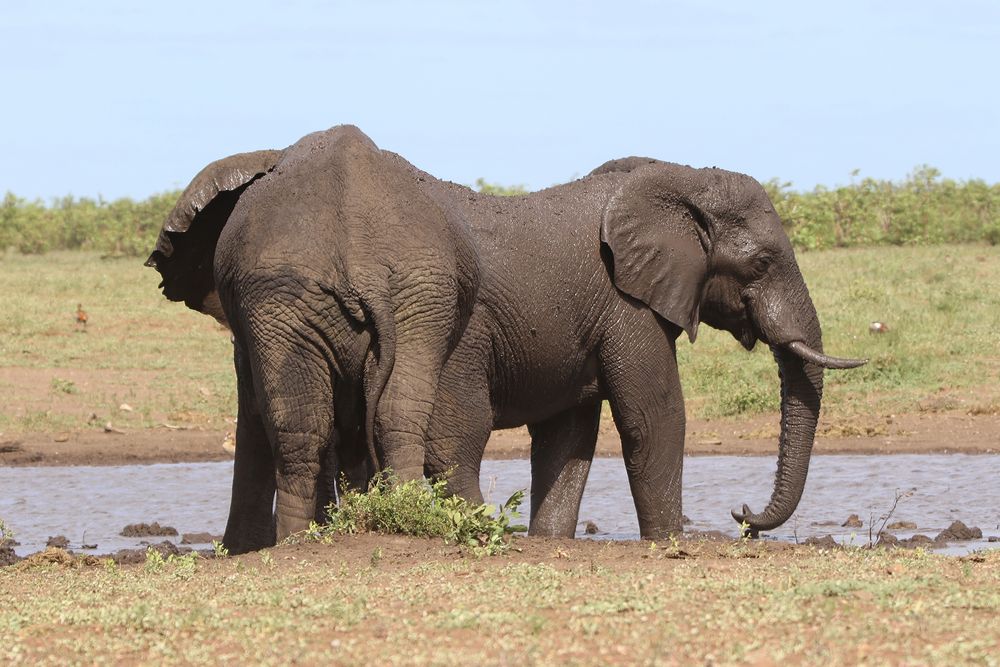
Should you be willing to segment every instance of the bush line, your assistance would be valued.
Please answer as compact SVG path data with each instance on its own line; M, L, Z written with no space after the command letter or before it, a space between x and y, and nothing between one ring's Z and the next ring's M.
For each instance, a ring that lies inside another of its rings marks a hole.
M868 178L833 190L820 186L808 192L793 191L790 184L773 179L764 184L796 249L810 250L875 245L925 245L979 242L1000 243L1000 184L988 184L981 180L958 181L944 178L934 167L919 166L902 183ZM112 255L141 256L151 251L161 225L181 194L172 190L138 201L127 198L112 200L64 197L46 204L39 200L29 201L7 192L0 209L0 251L11 249L27 254L38 254L53 250L90 250ZM506 187L477 180L479 190L495 194L519 194L525 191L521 186Z

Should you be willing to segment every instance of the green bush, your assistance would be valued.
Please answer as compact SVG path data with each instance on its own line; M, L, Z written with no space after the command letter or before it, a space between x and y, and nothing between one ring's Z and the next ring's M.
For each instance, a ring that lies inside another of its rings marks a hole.
M932 167L920 166L901 183L870 178L834 189L819 186L809 192L792 191L790 184L774 179L764 184L796 248L813 250L840 247L883 245L921 245L977 242L1000 243L1000 184L990 185L981 180L959 181L944 178ZM126 198L111 201L67 196L48 203L28 201L8 192L0 206L0 252L12 248L22 253L33 254L54 250L91 250L113 255L139 256L150 253L161 225L181 194L177 190L154 195L140 202ZM520 195L528 192L523 185L505 186L489 183L480 177L475 185L480 192L497 195Z
M1000 242L1000 184L989 185L980 180L960 181L942 179L939 171L929 166L920 166L901 183L867 178L858 183L831 189L820 186L809 192L790 191L790 184L772 180L765 185L795 247L809 250L842 247L886 245L927 245L949 243L988 242L994 244Z
M524 497L524 491L516 491L499 509L489 504L474 505L459 497L447 495L445 480L429 483L423 479L400 483L392 474L383 474L376 478L365 493L351 489L342 496L339 505L331 504L328 509L328 524L321 526L313 524L308 534L315 539L324 540L335 534L375 533L400 534L427 537L443 537L447 542L472 548L475 552L490 555L504 553L510 546L508 535L525 530L524 526L512 526L510 520L518 517L517 509Z

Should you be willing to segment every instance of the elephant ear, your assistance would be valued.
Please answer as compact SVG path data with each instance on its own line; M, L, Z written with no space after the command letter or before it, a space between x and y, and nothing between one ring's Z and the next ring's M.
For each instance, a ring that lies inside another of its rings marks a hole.
M701 211L692 201L698 190L694 169L664 163L654 163L636 170L609 201L602 220L601 241L611 250L613 281L618 289L646 304L659 315L685 330L693 343L696 338L699 319L699 308L708 273L710 242L708 224Z
M211 315L224 322L224 315L216 297L213 271L214 255L219 236L241 195L251 183L265 174L276 164L282 151L267 150L234 155L212 163L199 172L185 190L163 224L154 249L144 265L157 269L163 279L159 285L165 296L172 301L184 301L188 307Z

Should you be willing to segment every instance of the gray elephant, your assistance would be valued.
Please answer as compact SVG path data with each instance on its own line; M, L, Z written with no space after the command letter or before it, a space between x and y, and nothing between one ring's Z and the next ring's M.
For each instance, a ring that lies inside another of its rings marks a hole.
M780 526L795 510L805 483L822 394L823 368L849 368L864 362L824 356L819 321L780 220L761 185L748 176L717 169L697 169L638 157L608 162L584 179L521 197L494 198L413 170L413 184L471 226L481 267L482 280L474 311L459 345L445 364L428 433L427 474L448 475L451 491L473 500L480 500L479 467L490 430L527 424L531 435L531 533L572 536L597 437L602 401L608 399L622 442L624 459L642 536L656 538L681 530L681 485L685 414L676 358L676 340L683 331L694 342L700 320L730 333L749 350L760 340L772 348L781 380L781 427L776 481L769 505L758 515L744 505L732 515L755 532Z
M440 372L470 318L479 282L479 267L470 229L429 198L406 166L388 160L360 130L347 126L309 135L287 149L235 155L208 165L189 185L165 223L147 264L160 271L164 296L212 316L232 329L238 388L237 443L231 508L223 543L234 553L263 547L307 527L331 498L327 480L340 471L391 467L404 480L423 474L424 443Z

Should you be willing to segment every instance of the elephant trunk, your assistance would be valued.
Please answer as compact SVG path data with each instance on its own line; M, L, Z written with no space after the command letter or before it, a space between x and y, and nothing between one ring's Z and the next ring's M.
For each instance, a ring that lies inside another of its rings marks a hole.
M747 530L751 535L778 527L786 521L796 509L805 485L821 403L824 368L848 368L860 365L865 361L833 358L823 354L821 331L817 314L801 276L797 271L782 282L784 291L773 290L764 294L756 309L758 330L769 345L777 363L781 384L781 424L776 477L770 500L766 508L758 514L745 505L731 512L735 520L747 524ZM788 290L788 285L799 285L799 290Z
M784 346L772 346L781 381L781 424L777 470L771 498L766 508L760 513L753 513L745 503L740 509L731 512L735 520L748 525L747 531L753 536L763 530L772 530L785 522L795 510L802 495L808 471L820 407L823 384L823 369L806 362Z

